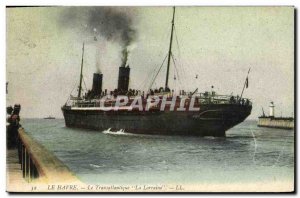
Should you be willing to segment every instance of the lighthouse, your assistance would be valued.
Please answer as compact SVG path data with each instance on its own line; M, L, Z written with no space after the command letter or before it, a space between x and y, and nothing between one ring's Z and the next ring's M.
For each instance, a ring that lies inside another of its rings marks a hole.
M275 105L274 107L274 102L271 102L269 107L270 111L269 113L269 117L274 117L275 115L274 109Z

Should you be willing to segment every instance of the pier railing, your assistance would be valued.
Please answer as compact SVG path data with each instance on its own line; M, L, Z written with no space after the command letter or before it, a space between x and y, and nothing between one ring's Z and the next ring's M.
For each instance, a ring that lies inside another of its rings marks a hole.
M19 133L18 150L19 162L21 166L23 177L28 183L38 178L43 180L46 182L50 182L52 181L57 183L71 182L75 182L79 181L75 175L57 158L50 152L37 142L25 132L23 128L20 128L18 132Z

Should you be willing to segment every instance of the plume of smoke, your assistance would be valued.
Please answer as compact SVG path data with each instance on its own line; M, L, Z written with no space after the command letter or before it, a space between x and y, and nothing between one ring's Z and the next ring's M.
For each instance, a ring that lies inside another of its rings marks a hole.
M127 61L128 57L128 49L126 48L125 47L122 51L122 66L126 66Z
M85 26L85 31L87 31L90 35L94 37L96 32L103 37L108 41L112 41L117 42L121 45L122 49L122 65L126 65L127 60L129 52L129 47L136 38L136 31L133 27L133 23L128 11L127 12L117 7L68 7L63 13L61 17L61 22L64 27L82 28L82 25L78 25L79 22Z

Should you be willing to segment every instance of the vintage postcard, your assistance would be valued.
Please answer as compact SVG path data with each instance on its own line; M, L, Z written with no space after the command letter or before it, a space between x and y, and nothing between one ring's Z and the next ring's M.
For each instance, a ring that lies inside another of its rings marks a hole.
M295 134L294 126L295 104L295 82L294 31L295 8L291 6L256 6L206 7L202 6L118 7L68 7L64 6L44 7L7 7L6 8L6 81L7 191L12 192L221 192L295 192Z

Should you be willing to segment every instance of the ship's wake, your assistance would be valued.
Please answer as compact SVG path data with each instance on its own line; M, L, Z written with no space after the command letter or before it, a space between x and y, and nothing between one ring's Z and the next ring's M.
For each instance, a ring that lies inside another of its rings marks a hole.
M117 131L112 131L111 128L108 129L101 132L105 134L118 135L133 135L133 134L125 132L125 130L123 129L121 129Z

